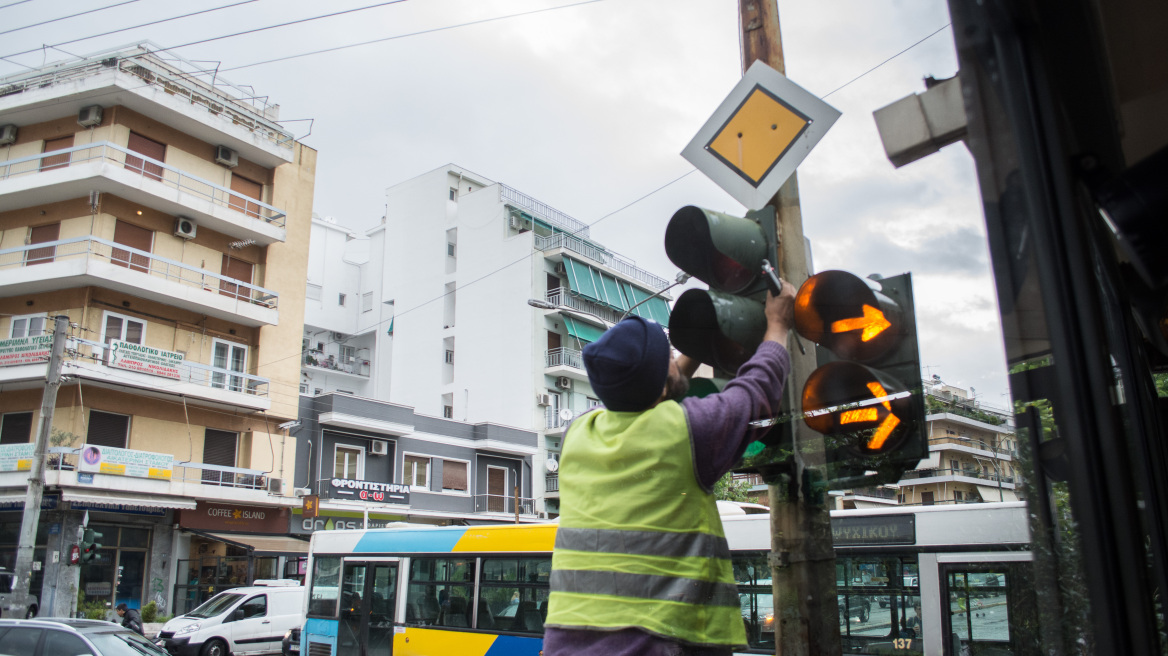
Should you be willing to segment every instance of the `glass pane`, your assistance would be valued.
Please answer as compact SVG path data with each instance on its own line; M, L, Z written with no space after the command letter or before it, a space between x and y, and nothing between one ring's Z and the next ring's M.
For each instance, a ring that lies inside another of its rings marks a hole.
M321 616L332 617L336 616L340 577L340 559L336 557L322 557L314 560L313 567L312 584L308 614Z
M105 334L107 344L111 340L122 340L122 322L121 318L111 315L106 318Z
M217 368L225 369L227 364L227 359L228 345L221 343L216 343L213 348L213 360L212 365Z
M142 344L143 340L143 336L145 328L143 323L134 321L126 321L126 335L124 341L136 344Z
M148 529L122 528L119 545L123 547L144 548L148 547L150 531Z
M29 320L22 318L18 319L13 319L11 325L11 330L10 334L11 338L17 338L29 336L26 331L26 325Z

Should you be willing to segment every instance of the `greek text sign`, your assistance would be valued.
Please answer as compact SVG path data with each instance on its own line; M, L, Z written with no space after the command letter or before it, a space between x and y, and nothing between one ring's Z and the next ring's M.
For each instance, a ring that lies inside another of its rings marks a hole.
M86 445L82 450L78 469L82 472L86 472L166 480L170 480L172 473L173 455L93 445Z
M52 333L40 336L16 338L0 340L0 366L9 366L42 363L47 362L50 356L53 338Z
M915 526L915 515L890 515L867 517L836 517L831 520L833 543L836 547L843 546L872 545L911 545L916 543Z
M183 362L184 358L183 354L118 340L112 340L108 366L178 380L180 376L179 369Z
M409 504L409 486L400 484L333 478L331 482L331 497L336 498L347 498L386 503Z
M30 470L35 446L33 443L24 443L20 444L12 444L0 446L0 471L26 471Z

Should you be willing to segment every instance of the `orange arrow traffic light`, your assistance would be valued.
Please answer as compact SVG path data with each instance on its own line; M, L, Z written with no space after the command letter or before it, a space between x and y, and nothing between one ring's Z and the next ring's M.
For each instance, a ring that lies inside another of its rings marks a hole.
M905 420L912 415L910 395L900 383L871 368L853 362L837 361L818 368L811 374L803 390L802 403L806 423L814 430L828 436L836 436L834 447L845 449L855 455L879 454L894 450L901 444Z
M840 271L825 271L809 278L800 288L795 303L795 326L799 334L825 347L840 357L865 362L877 359L894 349L902 338L901 312L896 303L855 275Z

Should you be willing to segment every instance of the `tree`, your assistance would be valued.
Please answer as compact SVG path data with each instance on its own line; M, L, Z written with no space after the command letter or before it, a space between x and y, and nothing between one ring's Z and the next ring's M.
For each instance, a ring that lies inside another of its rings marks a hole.
M713 492L716 499L740 502L746 502L750 501L748 494L750 487L750 483L745 480L735 480L732 473L728 473L715 483Z

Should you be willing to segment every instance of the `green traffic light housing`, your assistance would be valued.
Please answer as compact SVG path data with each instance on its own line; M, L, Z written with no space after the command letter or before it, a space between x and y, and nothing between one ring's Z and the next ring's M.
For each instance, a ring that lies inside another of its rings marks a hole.
M103 545L98 542L103 536L103 534L87 528L84 532L80 550L80 558L81 562L88 562L95 559Z

